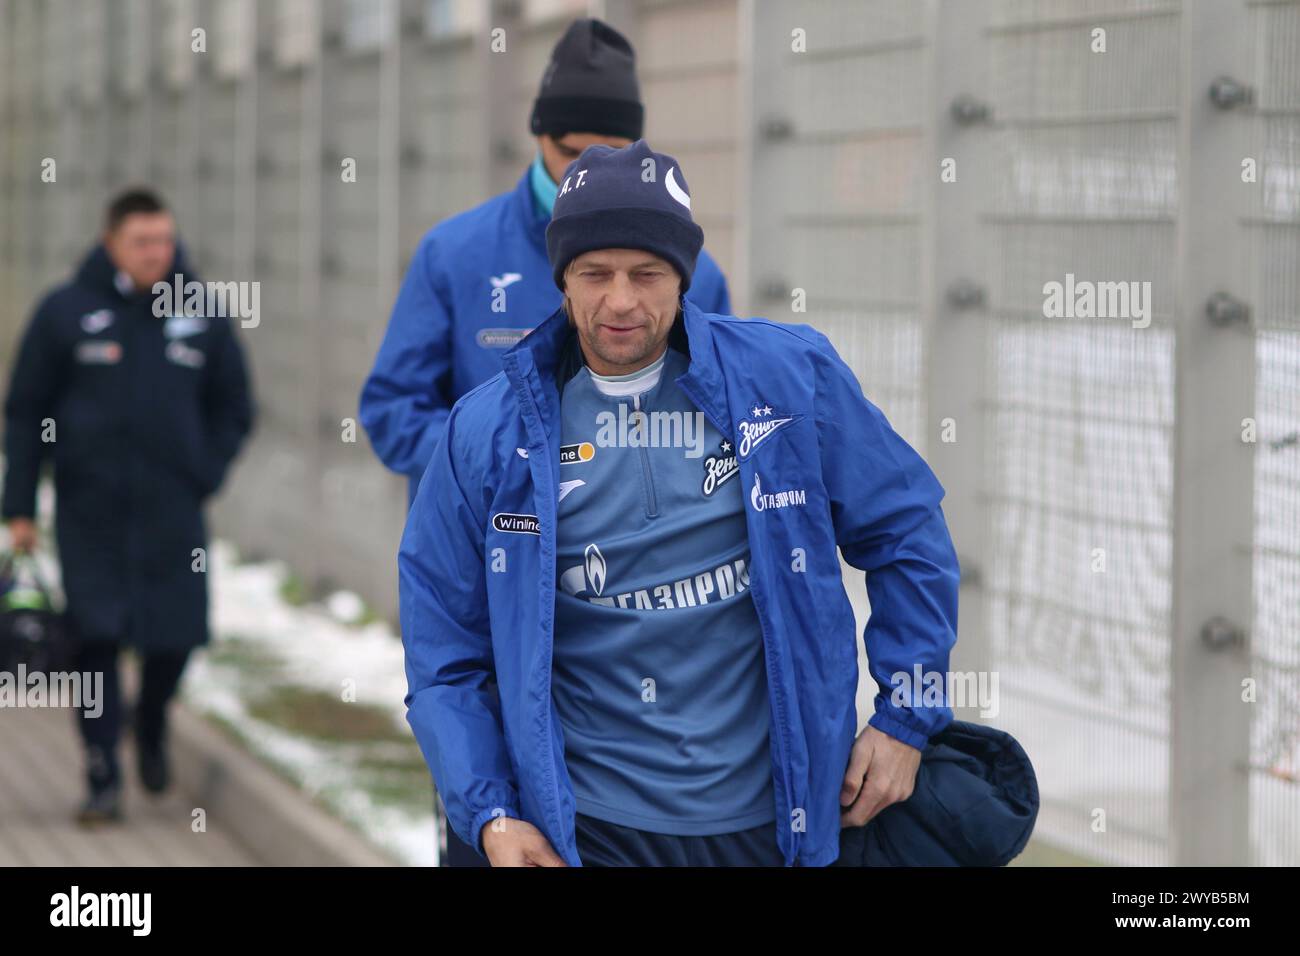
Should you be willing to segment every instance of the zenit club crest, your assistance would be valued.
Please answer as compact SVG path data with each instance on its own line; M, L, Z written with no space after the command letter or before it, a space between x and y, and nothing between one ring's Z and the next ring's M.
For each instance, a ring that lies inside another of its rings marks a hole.
M720 444L718 454L707 457L704 462L704 476L701 490L704 496L711 496L723 483L739 474L737 459L730 442L724 439Z
M96 334L108 327L114 321L115 315L111 309L100 309L81 316L80 322L82 329L89 334Z
M746 460L781 427L802 420L804 414L781 414L773 410L772 406L762 403L755 403L750 409L747 417L736 423L737 447L737 456L740 461Z

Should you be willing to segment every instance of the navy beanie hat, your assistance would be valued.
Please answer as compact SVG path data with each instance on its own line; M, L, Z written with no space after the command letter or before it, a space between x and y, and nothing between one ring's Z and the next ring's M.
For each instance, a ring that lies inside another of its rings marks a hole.
M546 232L546 244L556 286L563 290L563 273L572 260L585 252L607 248L630 248L646 250L670 262L681 276L681 292L687 291L703 241L703 229L691 219L689 187L675 158L651 150L643 138L621 149L601 144L590 145L565 170Z
M543 76L530 118L530 130L533 134L579 132L639 139L642 134L644 115L636 72L634 51L628 40L619 32L599 19L582 18L573 22L555 46Z

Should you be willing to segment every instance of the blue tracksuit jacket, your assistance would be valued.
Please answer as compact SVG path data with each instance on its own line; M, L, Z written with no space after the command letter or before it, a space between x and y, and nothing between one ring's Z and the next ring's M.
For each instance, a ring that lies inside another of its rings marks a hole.
M850 565L865 571L873 612L863 635L878 692L870 725L919 748L953 721L946 699L894 698L893 675L921 670L945 676L956 635L960 569L940 504L945 491L925 461L895 432L824 335L809 326L704 313L687 298L669 339L691 362L676 382L736 450L750 549L749 583L761 626L770 710L776 838L787 865L828 866L839 855L841 785L856 732L857 647L853 612L842 581L837 545ZM574 839L575 802L552 692L551 668L556 600L556 529L561 431L560 388L576 371L576 340L561 308L505 353L503 370L455 402L409 514L398 556L401 624L406 656L408 718L459 836L481 852L480 829L496 815L524 819L539 828L569 865L581 866Z
M393 471L407 476L412 499L455 399L502 370L502 356L536 321L559 307L563 297L555 285L545 246L545 230L551 218L536 208L527 169L514 189L435 225L419 243L394 306L383 342L360 395L359 418L379 458ZM730 313L727 284L716 262L702 249L686 297L708 312Z

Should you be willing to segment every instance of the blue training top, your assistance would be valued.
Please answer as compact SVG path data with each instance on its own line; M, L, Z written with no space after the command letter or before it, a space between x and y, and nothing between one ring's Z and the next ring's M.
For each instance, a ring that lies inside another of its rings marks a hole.
M688 357L669 347L659 362L630 375L600 379L600 387L634 394L604 394L585 366L566 383L561 397L562 438L557 536L557 584L552 693L564 733L565 757L580 813L633 828L676 835L719 835L776 820L769 735L770 717L762 635L748 587L749 544L735 451L674 382L688 367Z

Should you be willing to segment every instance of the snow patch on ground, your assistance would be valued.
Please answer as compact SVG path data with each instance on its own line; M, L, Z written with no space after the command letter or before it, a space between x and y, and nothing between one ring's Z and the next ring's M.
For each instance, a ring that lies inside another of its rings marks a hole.
M214 651L231 641L242 641L281 668L261 686L292 687L325 692L388 712L398 729L407 730L404 700L406 685L401 640L381 621L358 627L344 622L359 620L366 610L360 599L348 592L336 592L327 606L311 604L296 607L281 597L281 586L289 571L281 562L238 565L237 550L227 542L213 541L208 551ZM410 865L436 865L436 831L432 805L410 806L377 801L365 788L366 774L360 773L354 761L366 753L367 743L315 740L259 718L250 712L250 676L237 667L215 664L206 652L194 656L181 690L189 706L230 722L256 754L287 771L303 788L378 846ZM383 742L370 749L383 753Z

